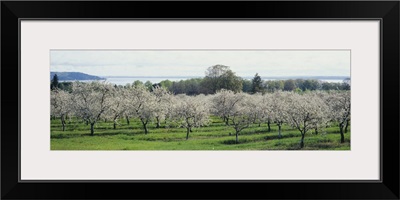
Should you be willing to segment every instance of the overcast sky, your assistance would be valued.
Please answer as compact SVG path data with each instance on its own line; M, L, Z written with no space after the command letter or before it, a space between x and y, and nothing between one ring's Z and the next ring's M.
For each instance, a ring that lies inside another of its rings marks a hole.
M228 66L239 76L254 76L256 72L261 76L350 76L350 51L319 51L315 50L311 51L266 51L262 50L252 51L204 51L196 50L176 51L158 50L138 51L134 50L124 51L98 51L88 50L84 51L70 50L52 50L50 53L50 63L51 71L58 72L83 72L91 75L104 76L204 76L207 68L214 65L220 64Z

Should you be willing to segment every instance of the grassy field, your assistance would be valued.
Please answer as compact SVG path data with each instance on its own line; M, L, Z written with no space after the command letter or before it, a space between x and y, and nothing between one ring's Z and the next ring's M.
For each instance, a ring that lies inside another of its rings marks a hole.
M66 125L66 131L61 131L61 124L60 120L51 120L51 150L299 150L300 132L287 126L283 126L282 138L278 139L278 130L276 125L271 125L271 132L267 132L267 127L265 123L260 126L254 125L249 128L242 131L239 136L239 144L235 144L235 137L233 127L226 127L219 118L213 117L212 122L208 127L196 128L190 133L188 141L186 138L186 129L182 128L166 128L163 126L157 129L154 124L148 125L149 129L149 134L145 135L141 125L140 121L132 119L129 126L123 119L120 123L114 130L112 122L99 122L95 127L95 131L94 136L90 136L90 126L74 120ZM339 128L335 126L326 129L317 135L310 132L306 134L304 150L350 150L350 132L345 135L345 143L341 144L340 139Z

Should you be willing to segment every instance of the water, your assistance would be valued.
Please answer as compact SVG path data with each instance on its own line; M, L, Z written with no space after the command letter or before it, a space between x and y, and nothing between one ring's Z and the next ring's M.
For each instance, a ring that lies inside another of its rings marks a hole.
M201 77L194 77L196 76L188 77L121 77L117 77L113 76L115 77L105 77L107 82L118 85L122 85L131 84L135 81L138 80L144 83L149 80L151 83L158 83L164 80L176 81L185 80L193 78L203 78ZM319 80L332 83L339 83L343 82L344 77L343 79L319 79ZM277 78L263 78L264 81L269 80L285 80L287 79ZM250 80L254 77L243 77L246 79ZM83 82L89 82L93 80L86 80L84 81L80 81ZM297 77L293 78L291 79L296 79ZM291 78L286 78L289 79Z

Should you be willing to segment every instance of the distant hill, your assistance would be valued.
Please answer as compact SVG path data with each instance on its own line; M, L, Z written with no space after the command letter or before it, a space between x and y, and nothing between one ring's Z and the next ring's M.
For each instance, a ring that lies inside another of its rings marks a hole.
M79 72L50 72L50 80L53 79L55 73L56 74L57 74L59 81L66 81L83 80L105 80L105 78L103 78L96 76L91 75Z

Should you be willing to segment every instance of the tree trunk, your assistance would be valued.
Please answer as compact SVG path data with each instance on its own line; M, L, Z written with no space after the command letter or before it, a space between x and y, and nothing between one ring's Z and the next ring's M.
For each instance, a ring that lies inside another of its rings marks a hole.
M187 141L189 136L190 130L190 128L187 128L187 132L186 139Z
M302 133L302 135L300 143L300 148L303 148L304 146L304 138L305 134Z
M267 123L268 127L268 132L271 132L270 124L270 120L269 119Z
M130 125L129 117L126 117L127 124Z
M318 128L315 128L315 134L318 135Z
M91 136L95 135L94 134L94 123L92 123L90 124L91 128Z
M237 145L238 143L238 133L240 132L236 131L236 140L235 141Z
M227 117L225 117L225 125L228 126L229 124L229 118Z
M141 121L143 125L144 131L145 129L145 133L147 136L148 131L147 126L147 122L144 122L142 118Z
M258 127L261 127L261 123L262 122L258 123Z
M89 121L87 119L86 121L86 125L89 125Z
M281 131L281 124L278 124L278 138L281 139L282 138Z
M346 125L344 131L344 133L347 133L348 131L348 126L350 122L350 120L347 120Z
M160 122L159 117L156 117L156 119L157 123L156 128L160 128Z
M65 126L66 122L65 124L65 119L63 115L61 117L62 127L62 131L65 131Z
M343 126L340 126L340 131L341 139L341 143L344 143L345 140L344 139Z
M114 129L116 129L116 125L117 125L115 120L114 119L113 128Z

